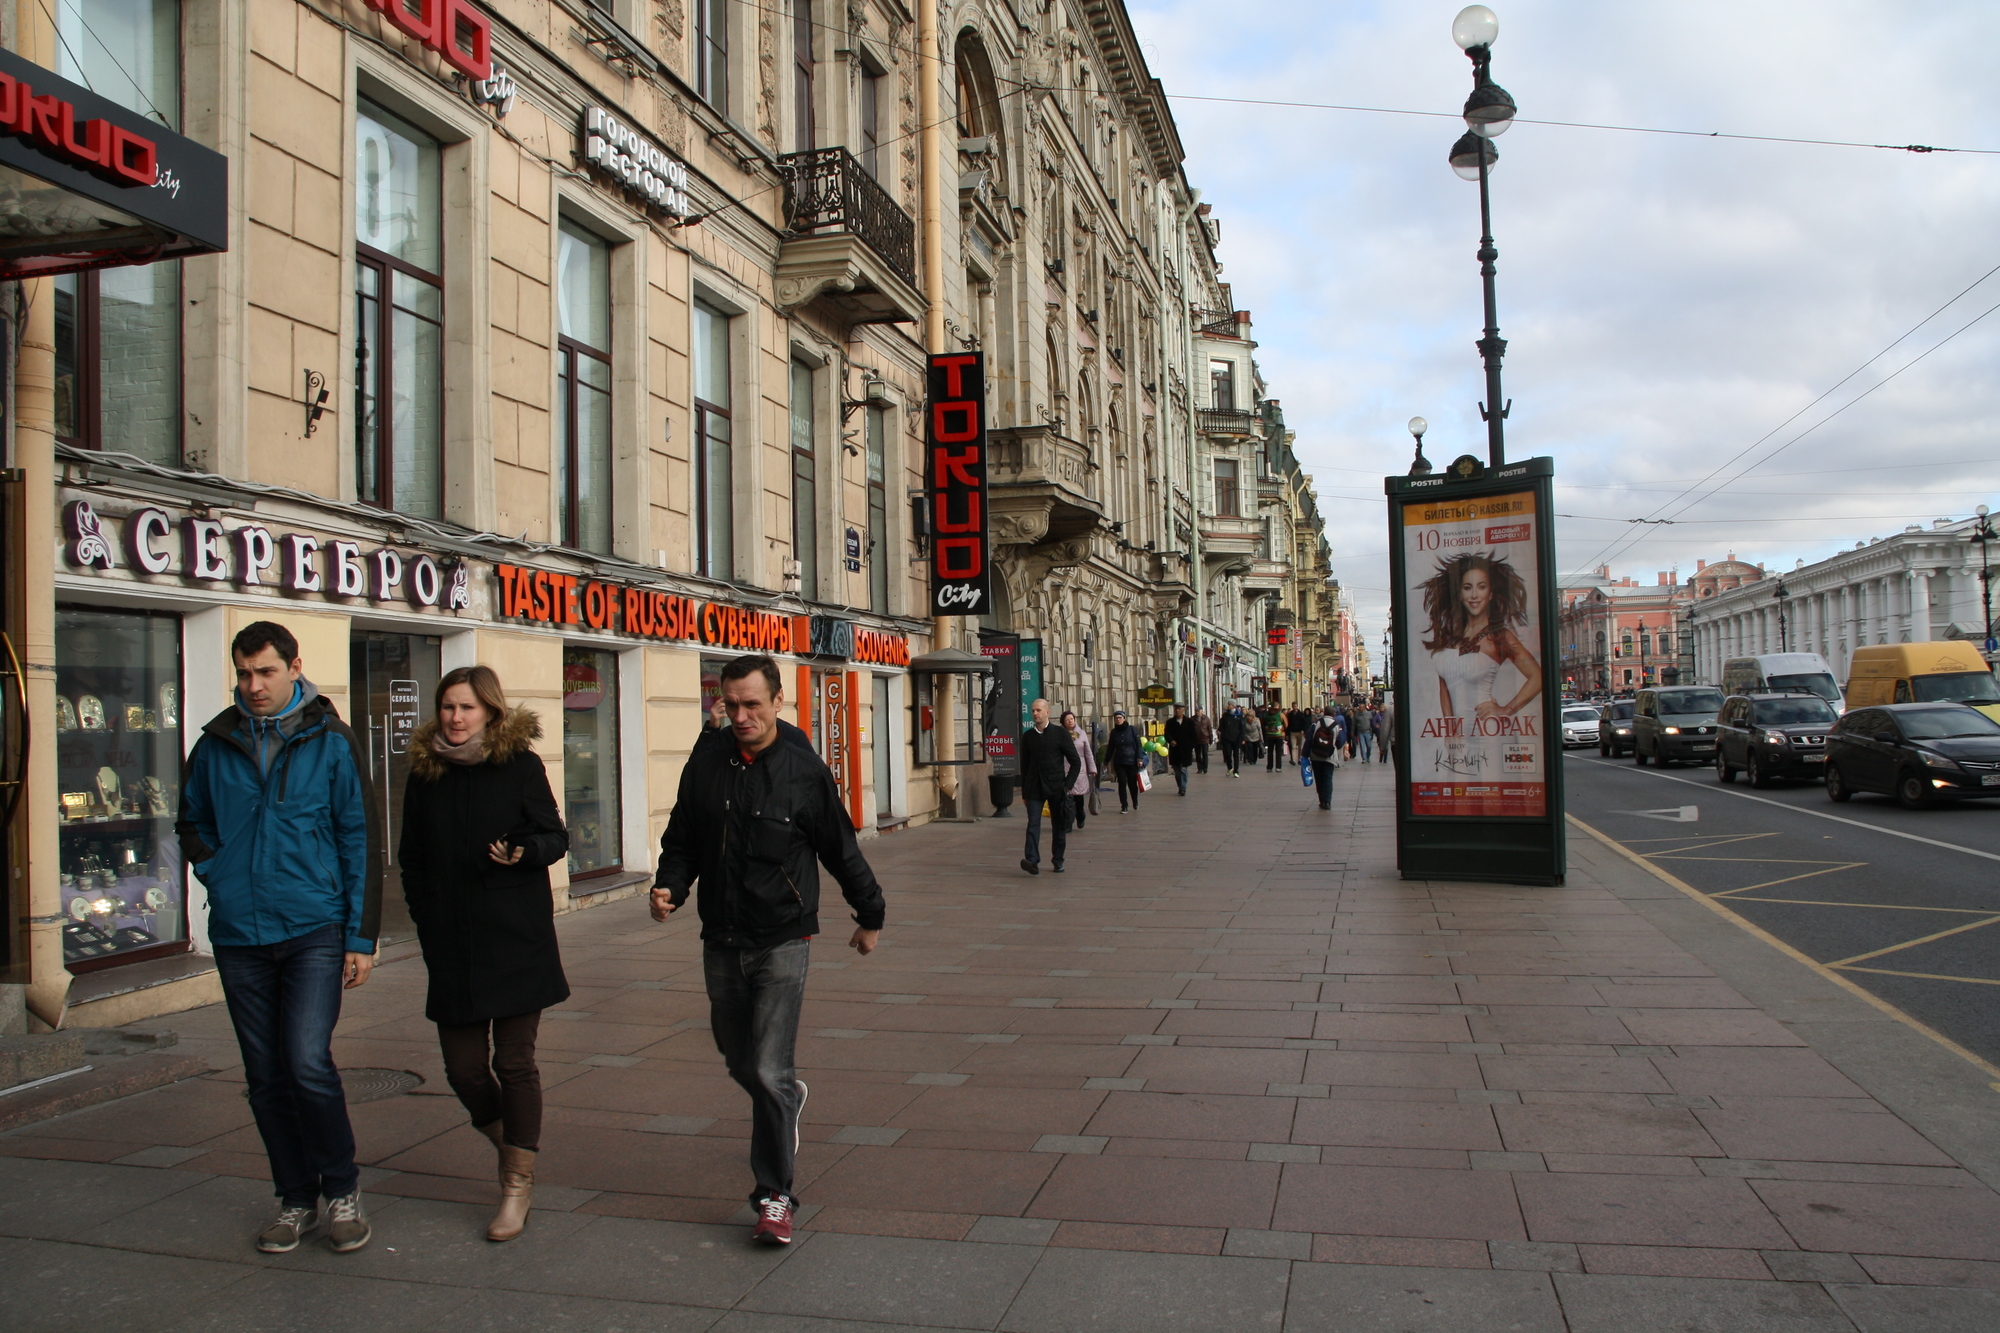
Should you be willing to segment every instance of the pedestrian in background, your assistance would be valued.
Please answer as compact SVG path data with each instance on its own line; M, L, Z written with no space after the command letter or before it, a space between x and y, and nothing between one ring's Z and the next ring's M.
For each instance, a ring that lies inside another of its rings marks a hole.
M1107 756L1114 770L1120 802L1120 812L1124 813L1129 808L1136 810L1140 791L1138 777L1140 765L1146 761L1142 740L1136 728L1131 725L1122 711L1113 711L1114 724L1107 740Z
M1187 793L1187 770L1195 763L1196 729L1192 720L1187 717L1185 707L1177 704L1173 709L1173 715L1164 725L1164 735L1168 748L1168 761L1175 778L1179 795L1185 797Z
M664 921L684 904L698 882L705 985L711 1007L711 1031L733 1079L749 1094L752 1103L753 1241L770 1245L790 1244L797 1201L793 1192L799 1118L808 1090L795 1074L796 1037L814 936L819 934L819 865L835 876L857 924L848 945L865 957L877 947L886 912L880 887L860 851L840 793L824 761L800 746L779 743L778 709L783 700L780 670L768 655L742 655L721 672L722 697L731 723L732 746L698 745L684 764L649 903L654 921Z
M536 1045L541 1012L569 998L555 928L548 868L566 855L569 841L542 762L531 747L544 731L534 712L508 706L497 674L484 665L449 671L436 687L434 717L418 727L408 742L410 777L403 802L398 864L429 977L425 1016L436 1025L448 1082L478 1130L496 1145L502 1201L485 1237L499 1243L520 1236L529 1215L543 1109Z
M1032 725L1022 733L1019 759L1027 820L1021 869L1032 875L1039 875L1039 841L1043 805L1046 801L1051 819L1051 866L1054 873L1063 873L1072 806L1071 793L1082 773L1074 737L1067 728L1050 726L1050 705L1046 699L1035 699L1030 706Z
M1319 718L1312 722L1302 737L1304 756L1311 766L1320 809L1329 811L1331 807L1336 756L1342 743L1341 723L1334 705L1328 702Z
M1245 721L1240 705L1233 705L1222 714L1218 728L1223 763L1233 778L1240 777L1240 766L1246 735Z
M1201 774L1207 774L1210 748L1214 743L1214 728L1210 718L1203 709L1197 707L1193 716L1196 732L1196 745L1195 749L1196 771Z
M1086 822L1088 800L1096 785L1099 770L1093 747L1087 734L1080 726L1074 711L1065 711L1060 720L1073 741L1081 768L1069 790L1075 827L1080 830Z
M208 894L208 928L216 969L243 1060L247 1098L268 1158L281 1210L255 1243L265 1253L290 1253L317 1227L324 1198L330 1248L343 1254L366 1246L372 1231L363 1210L354 1140L342 1083L329 1046L345 990L363 986L372 971L380 912L379 832L361 743L303 673L297 640L282 624L260 620L242 628L231 643L237 690L232 705L207 723L188 758L176 834Z
M1262 715L1264 743L1268 752L1267 771L1274 772L1284 766L1285 751L1284 736L1284 715L1278 707L1273 705L1266 708Z
M1304 733L1311 719L1311 715L1302 708L1294 708L1285 711L1287 753L1288 761L1295 762L1303 758L1303 741Z
M1375 712L1372 707L1364 705L1359 711L1356 730L1358 737L1361 762L1365 764L1371 761L1374 736Z

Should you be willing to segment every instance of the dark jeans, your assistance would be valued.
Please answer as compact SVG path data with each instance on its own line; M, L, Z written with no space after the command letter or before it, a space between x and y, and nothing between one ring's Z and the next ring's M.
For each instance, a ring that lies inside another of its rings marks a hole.
M1318 794L1320 809L1331 809L1332 793L1335 768L1334 763L1330 760L1311 760L1315 788Z
M1267 755L1267 771L1275 771L1284 765L1285 759L1284 744L1282 738L1268 738L1266 743Z
M474 1127L482 1129L500 1120L503 1138L509 1146L538 1151L542 1114L542 1091L535 1049L541 1010L526 1014L462 1025L437 1024L448 1083L470 1115Z
M330 1040L340 1012L345 949L343 927L331 924L276 945L215 946L216 966L244 1062L249 1103L270 1163L275 1191L286 1206L316 1207L320 1199L353 1194L358 1182L354 1141L341 1080L331 1055Z
M711 1031L732 1078L750 1094L753 1116L750 1163L757 1184L750 1197L752 1205L779 1194L792 1198L797 1122L803 1099L796 1081L795 1043L809 962L809 941L800 938L765 949L738 949L707 945L704 949L704 975L711 1008Z
M1027 800L1027 820L1025 836L1024 858L1032 864L1040 864L1040 837L1043 801L1048 801L1052 828L1051 847L1051 864L1059 868L1064 864L1067 836L1070 826L1071 803L1065 795L1046 796L1034 795Z
M1088 795L1072 795L1070 799L1072 808L1074 827L1081 830L1086 821Z
M1128 796L1131 808L1136 809L1140 793L1138 785L1138 766L1133 764L1114 763L1121 810L1127 808Z
M1187 790L1187 767L1175 764L1172 769L1180 796L1185 795Z
M1222 761L1226 769L1232 772L1238 771L1240 767L1242 748L1240 744L1223 742L1221 746Z
M1208 770L1209 751L1210 747L1205 744L1198 744L1195 748L1195 754L1196 772L1205 774Z

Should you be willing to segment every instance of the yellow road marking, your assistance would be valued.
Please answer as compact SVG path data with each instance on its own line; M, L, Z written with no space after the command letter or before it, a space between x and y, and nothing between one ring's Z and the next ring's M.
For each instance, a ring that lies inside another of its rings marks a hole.
M1731 843L1779 836L1776 832L1726 836L1680 837L1631 840L1633 844L1660 842L1690 842L1701 848L1725 845ZM1661 853L1646 853L1651 856ZM1683 850L1692 850L1697 848L1691 847Z
M1809 905L1865 908L1873 910L1899 910L1974 915L1984 915L1983 911L1976 909L1957 909L1914 905L1845 902L1830 900L1796 900L1776 898L1744 898L1739 896L1745 890L1728 890L1710 896L1719 899L1728 899L1732 901L1756 901L1790 905Z
M1829 963L1828 967L1843 967L1940 939L2000 922L2000 916L1992 916L1983 920L1969 923L1893 946L1887 947Z
M1714 896L1731 896L1786 883L1794 882L1842 870L1867 866L1866 862L1831 864L1822 869L1720 892ZM1806 864L1814 864L1810 862L1795 862Z
M1993 1078L2000 1079L2000 1068L1906 1013L1853 981L1814 959L1690 885L1645 856L1630 849L1569 813L1565 819L1598 841L1728 921L1872 1007L1925 1036Z
M1882 975L1988 985L2000 986L2000 979L1967 977L1939 974L1930 974L1861 967L1853 967L1846 970Z

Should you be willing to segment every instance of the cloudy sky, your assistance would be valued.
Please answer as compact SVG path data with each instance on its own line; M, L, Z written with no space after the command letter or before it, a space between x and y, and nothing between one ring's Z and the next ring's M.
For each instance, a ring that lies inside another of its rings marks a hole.
M1972 324L2000 300L2000 250L2000 153L1925 154L1521 124L1503 136L1493 183L1501 329L1507 340L1508 456L1556 458L1562 572L1604 563L1644 580L1730 554L1782 568L2000 498L2000 313ZM1224 275L1255 319L1260 361L1318 484L1340 575L1378 649L1388 606L1381 475L1408 469L1410 416L1430 421L1425 451L1437 466L1466 451L1483 456L1477 193L1445 163L1457 120L1207 102L1178 95L1172 105L1188 151L1187 173L1222 219ZM1530 119L2000 151L1990 60L1997 12L1990 0L1686 0L1671 6L1591 0L1502 0L1493 74ZM1450 40L1453 0L1264 0L1219 8L1210 0L1127 0L1153 70L1172 94L1456 112L1470 87L1469 63ZM1674 526L1634 527L1639 517L1677 517Z

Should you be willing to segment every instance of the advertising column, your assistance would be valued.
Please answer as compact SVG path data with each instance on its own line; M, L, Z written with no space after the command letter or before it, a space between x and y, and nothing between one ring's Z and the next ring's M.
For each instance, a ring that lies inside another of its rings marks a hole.
M1559 749L1550 748L1558 693L1547 688L1548 663L1556 662L1553 532L1549 523L1552 462L1540 458L1489 471L1468 456L1453 464L1445 476L1388 479L1398 743L1403 759L1398 806L1398 861L1405 878L1439 878L1560 884L1566 871Z

